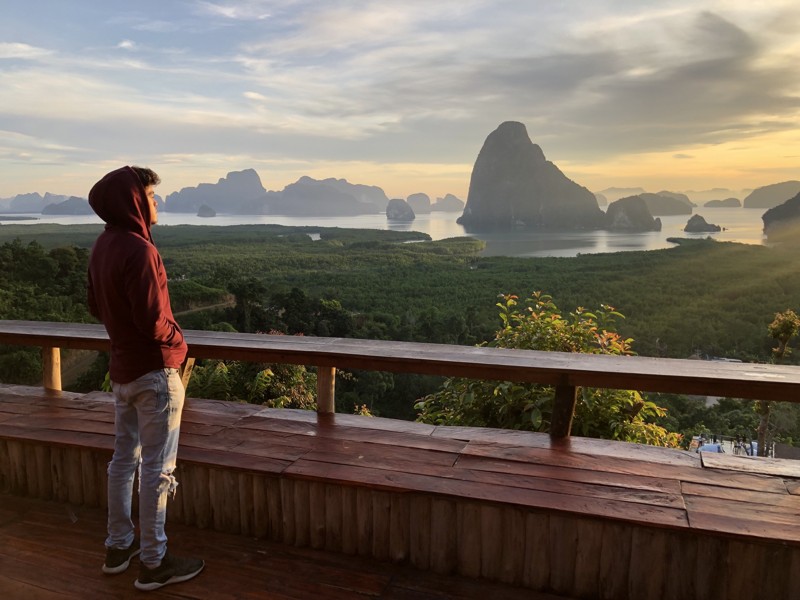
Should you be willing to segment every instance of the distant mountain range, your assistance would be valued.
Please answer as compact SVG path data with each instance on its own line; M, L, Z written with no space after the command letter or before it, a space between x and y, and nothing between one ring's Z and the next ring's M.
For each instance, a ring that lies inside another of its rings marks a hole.
M390 200L380 187L351 183L343 179L330 178L318 180L305 176L280 191L266 191L256 170L246 169L229 173L215 183L201 183L195 187L187 187L168 195L161 205L162 212L199 214L202 207L203 216L215 214L314 216L348 216L386 213ZM0 200L0 210L6 213L87 214L92 212L85 198L69 197L47 193L43 196L37 193L31 193ZM422 196L428 201L424 207L420 206L419 213L435 211L458 211L463 209L465 203L450 193L432 204L427 194L412 194L416 203Z
M709 207L730 207L738 205L740 193L724 188L682 193L669 191L647 192L642 187L610 187L595 193L566 177L555 164L547 160L541 148L531 141L523 124L509 121L503 123L487 137L474 165L466 204L450 193L433 202L427 194L419 192L393 203L391 213L398 216L402 202L409 208L401 210L404 217L436 211L463 212L458 221L469 231L488 231L512 228L555 229L599 229L617 227L650 229L655 227L654 217L685 214L691 215L698 201ZM214 183L203 183L169 194L160 209L165 212L200 214L210 217L214 214L313 216L351 216L363 214L386 214L391 201L380 187L355 183L333 178L317 180L305 175L280 191L267 191L254 168L231 172ZM79 215L92 213L85 198L48 193L25 193L0 200L0 212L7 214L31 213ZM800 181L787 181L761 187L749 192L741 203L746 208L774 208L800 192ZM625 202L611 209L616 202L634 197L641 200Z

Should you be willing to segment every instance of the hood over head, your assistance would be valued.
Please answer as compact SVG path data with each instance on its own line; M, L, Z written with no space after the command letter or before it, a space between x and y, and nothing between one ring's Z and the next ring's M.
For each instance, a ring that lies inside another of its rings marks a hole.
M99 217L107 223L107 227L116 227L135 232L151 242L150 206L144 186L134 170L129 166L125 166L107 174L91 188L88 198L90 206Z

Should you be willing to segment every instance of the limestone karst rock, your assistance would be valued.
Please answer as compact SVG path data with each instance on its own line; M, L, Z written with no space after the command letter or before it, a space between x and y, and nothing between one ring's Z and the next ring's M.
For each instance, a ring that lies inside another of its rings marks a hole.
M712 233L721 231L721 226L712 223L708 223L705 218L698 214L694 214L688 221L684 228L684 232L691 233L703 233L707 232Z
M613 231L629 231L633 232L652 231L660 231L662 226L661 220L652 216L643 198L639 194L617 200L609 204L605 217L604 228Z
M691 215L693 211L693 203L684 195L679 195L669 192L661 192L657 193L644 193L638 194L645 202L652 216L664 216L688 214Z
M730 198L714 200L707 201L703 206L706 208L738 208L742 206L741 202L738 198L730 197Z
M195 187L187 187L168 195L163 210L167 212L188 212L196 214L201 205L205 204L218 212L237 214L258 214L263 212L263 197L266 192L256 171L252 169L227 173L226 177L220 178L216 184L202 183Z
M800 243L800 192L798 194L781 204L766 211L762 216L762 220L764 224L764 232L770 242L780 241L783 242Z
M387 205L386 210L387 219L393 221L402 221L409 222L414 220L416 215L415 215L414 211L407 201L402 199L390 199Z
M437 198L436 202L432 204L431 211L437 211L450 212L463 211L465 204L461 199L450 193L448 193L443 197Z
M800 192L800 181L792 180L757 188L744 198L743 205L746 208L772 208L782 204Z
M407 197L406 201L416 214L423 214L431 212L431 201L429 196L424 193L414 193Z
M211 207L203 203L198 209L197 216L204 218L211 218L216 216L216 211Z
M462 215L457 221L469 232L509 230L515 228L546 230L568 229L599 229L603 222L603 215L592 192L567 178L556 165L546 159L540 147L532 143L523 124L509 121L503 123L487 137L479 153L472 172L467 202Z
M49 204L42 209L42 215L88 215L94 212L88 203L87 199L73 196L66 200Z

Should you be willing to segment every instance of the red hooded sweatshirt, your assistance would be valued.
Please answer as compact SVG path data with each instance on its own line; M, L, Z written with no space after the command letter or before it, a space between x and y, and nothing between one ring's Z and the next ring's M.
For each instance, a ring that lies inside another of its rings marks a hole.
M110 376L114 383L128 383L151 371L166 367L179 368L188 352L181 330L173 316L168 295L166 274L161 257L153 243L150 231L150 208L145 189L134 170L128 166L108 173L89 192L89 203L97 215L106 222L105 229L96 240L91 252L88 277L88 301L90 312L104 324L111 341Z

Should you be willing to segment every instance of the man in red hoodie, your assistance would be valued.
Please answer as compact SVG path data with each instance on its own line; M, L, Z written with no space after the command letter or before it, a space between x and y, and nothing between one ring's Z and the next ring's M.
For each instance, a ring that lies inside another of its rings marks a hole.
M168 553L165 531L167 496L175 491L177 484L174 476L184 392L179 369L187 354L187 345L171 311L164 265L151 237L151 227L158 219L154 188L161 180L151 169L127 166L106 174L90 191L89 204L107 224L92 248L88 277L88 301L90 310L105 326L111 342L109 371L115 400L115 449L108 471L108 536L105 543L107 551L103 572L113 574L124 572L133 557L140 553L140 571L134 587L147 591L190 579L200 573L204 566L203 560L177 557ZM139 468L139 521L141 542L135 538L131 509L134 477Z

